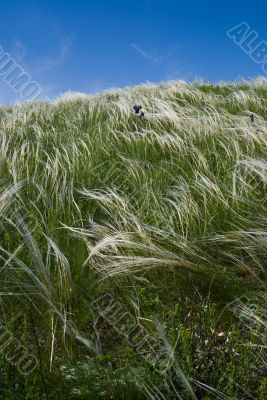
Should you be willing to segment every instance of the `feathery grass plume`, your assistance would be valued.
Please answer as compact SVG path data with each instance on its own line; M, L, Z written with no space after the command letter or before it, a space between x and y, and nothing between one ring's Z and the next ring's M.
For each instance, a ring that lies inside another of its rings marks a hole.
M206 291L206 295L221 296L219 302L225 306L226 299L236 297L238 289L259 291L266 286L267 200L267 129L266 122L267 88L266 77L233 83L222 82L217 85L199 81L191 84L178 80L159 84L149 83L132 88L114 89L94 95L67 92L51 103L38 102L0 107L0 247L1 317L12 325L16 314L22 311L25 319L19 330L29 348L37 348L30 332L34 327L45 366L52 371L66 356L82 358L87 349L92 351L91 337L96 318L91 311L85 293L92 300L107 289L118 295L128 307L143 302L147 307L145 318L153 320L152 315L168 312L175 308L179 292ZM216 396L220 393L210 387L210 380L202 382L187 377L191 386L201 385ZM143 389L152 398L168 396L152 384ZM137 118L131 108L137 101L146 109L145 119ZM117 353L117 343L115 339L105 344L112 353ZM176 396L175 387L170 381L168 388ZM106 337L111 338L110 328L104 327ZM257 390L265 390L262 382ZM251 123L251 112L256 120Z

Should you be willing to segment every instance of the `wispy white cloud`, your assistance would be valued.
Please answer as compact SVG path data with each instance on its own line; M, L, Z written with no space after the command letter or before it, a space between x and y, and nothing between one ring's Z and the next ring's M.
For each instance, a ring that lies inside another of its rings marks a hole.
M139 54L143 56L143 57L148 59L154 63L157 63L158 61L159 60L155 57L154 57L142 49L134 43L131 43L131 47L136 50Z
M19 40L15 40L14 45L15 51L14 49L14 54L16 61L21 63L25 61L24 60L26 56L26 47L22 41L18 39Z
M74 35L73 35L66 37L63 42L60 49L60 54L62 58L63 56L67 54L74 42Z
M44 72L48 72L56 68L61 65L65 61L66 57L70 50L74 42L74 35L73 35L66 37L59 47L57 54L52 57L51 55L44 57L43 57L38 61L38 65L35 69L35 74L40 75L44 73Z
M160 62L162 63L166 61L166 60L170 58L175 54L177 53L177 51L181 48L178 46L176 47L175 47L171 49L167 52L165 56L161 57Z
M155 64L157 64L159 65L164 63L178 51L180 47L178 46L172 48L164 55L154 55L156 52L156 54L160 52L157 50L153 52L148 52L141 48L141 47L134 43L130 43L132 44L130 46L135 50L142 56L147 59L151 61Z
M59 43L57 51L54 55L50 54L46 56L33 56L31 51L27 47L20 39L16 38L14 39L12 48L11 55L15 60L18 66L19 66L30 76L32 80L37 82L40 86L42 91L40 97L40 99L46 100L55 97L60 90L56 82L47 83L45 77L45 73L52 71L64 63L68 56L74 42L74 35L65 36ZM15 91L10 88L4 80L0 79L0 104L7 104L12 102L21 101L20 95Z

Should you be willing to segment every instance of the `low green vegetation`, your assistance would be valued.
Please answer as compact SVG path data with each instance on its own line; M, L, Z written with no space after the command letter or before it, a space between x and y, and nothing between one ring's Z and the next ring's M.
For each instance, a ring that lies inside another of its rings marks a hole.
M266 319L267 239L267 80L259 78L249 82L213 85L202 83L171 82L110 91L93 96L69 93L51 103L38 103L1 107L0 112L0 211L1 215L0 240L1 325L38 362L31 373L22 374L17 362L10 360L10 355L18 352L14 343L8 354L4 334L0 338L0 398L7 399L244 399L267 399ZM145 119L138 118L131 109L135 102L142 104L145 110Z

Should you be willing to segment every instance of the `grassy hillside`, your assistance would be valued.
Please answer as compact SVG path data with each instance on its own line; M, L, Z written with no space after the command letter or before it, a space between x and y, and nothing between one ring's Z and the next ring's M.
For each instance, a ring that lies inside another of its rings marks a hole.
M227 304L243 294L264 308L267 271L267 80L257 79L250 82L214 85L199 83L172 82L111 91L93 96L66 94L53 103L39 103L2 107L0 111L1 257L1 321L38 361L38 367L30 374L24 376L6 360L4 349L0 358L1 390L4 399L146 399L181 399L248 398L265 399L267 387L265 358L246 344L262 345L266 324L263 316L254 324L257 310L246 314L245 329L236 312L231 312ZM133 318L144 338L148 331L157 343L156 350L149 345L144 355L125 334L133 322ZM98 300L107 294L122 307L119 314L111 320L107 318L107 303ZM141 103L145 110L145 120L140 119L131 112L135 102ZM250 113L255 114L255 121L251 122ZM161 368L154 368L160 358ZM104 306L103 315L100 311L99 303Z

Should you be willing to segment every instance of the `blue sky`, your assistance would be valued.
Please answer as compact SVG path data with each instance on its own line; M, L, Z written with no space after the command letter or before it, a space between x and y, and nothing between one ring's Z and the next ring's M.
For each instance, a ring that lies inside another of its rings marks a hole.
M248 78L263 74L259 65L255 63L226 35L226 31L245 20L259 35L263 40L267 40L267 0L250 2L240 1L199 1L159 0L129 1L125 0L103 1L99 0L77 1L14 1L1 3L0 44L5 51L11 54L22 67L42 86L42 98L52 98L67 90L91 93L113 87L121 87L142 83L147 81L156 82L172 79L192 80L196 78L202 78L213 82L223 80L233 80L243 77ZM15 101L17 96L4 82L0 81L0 103Z

